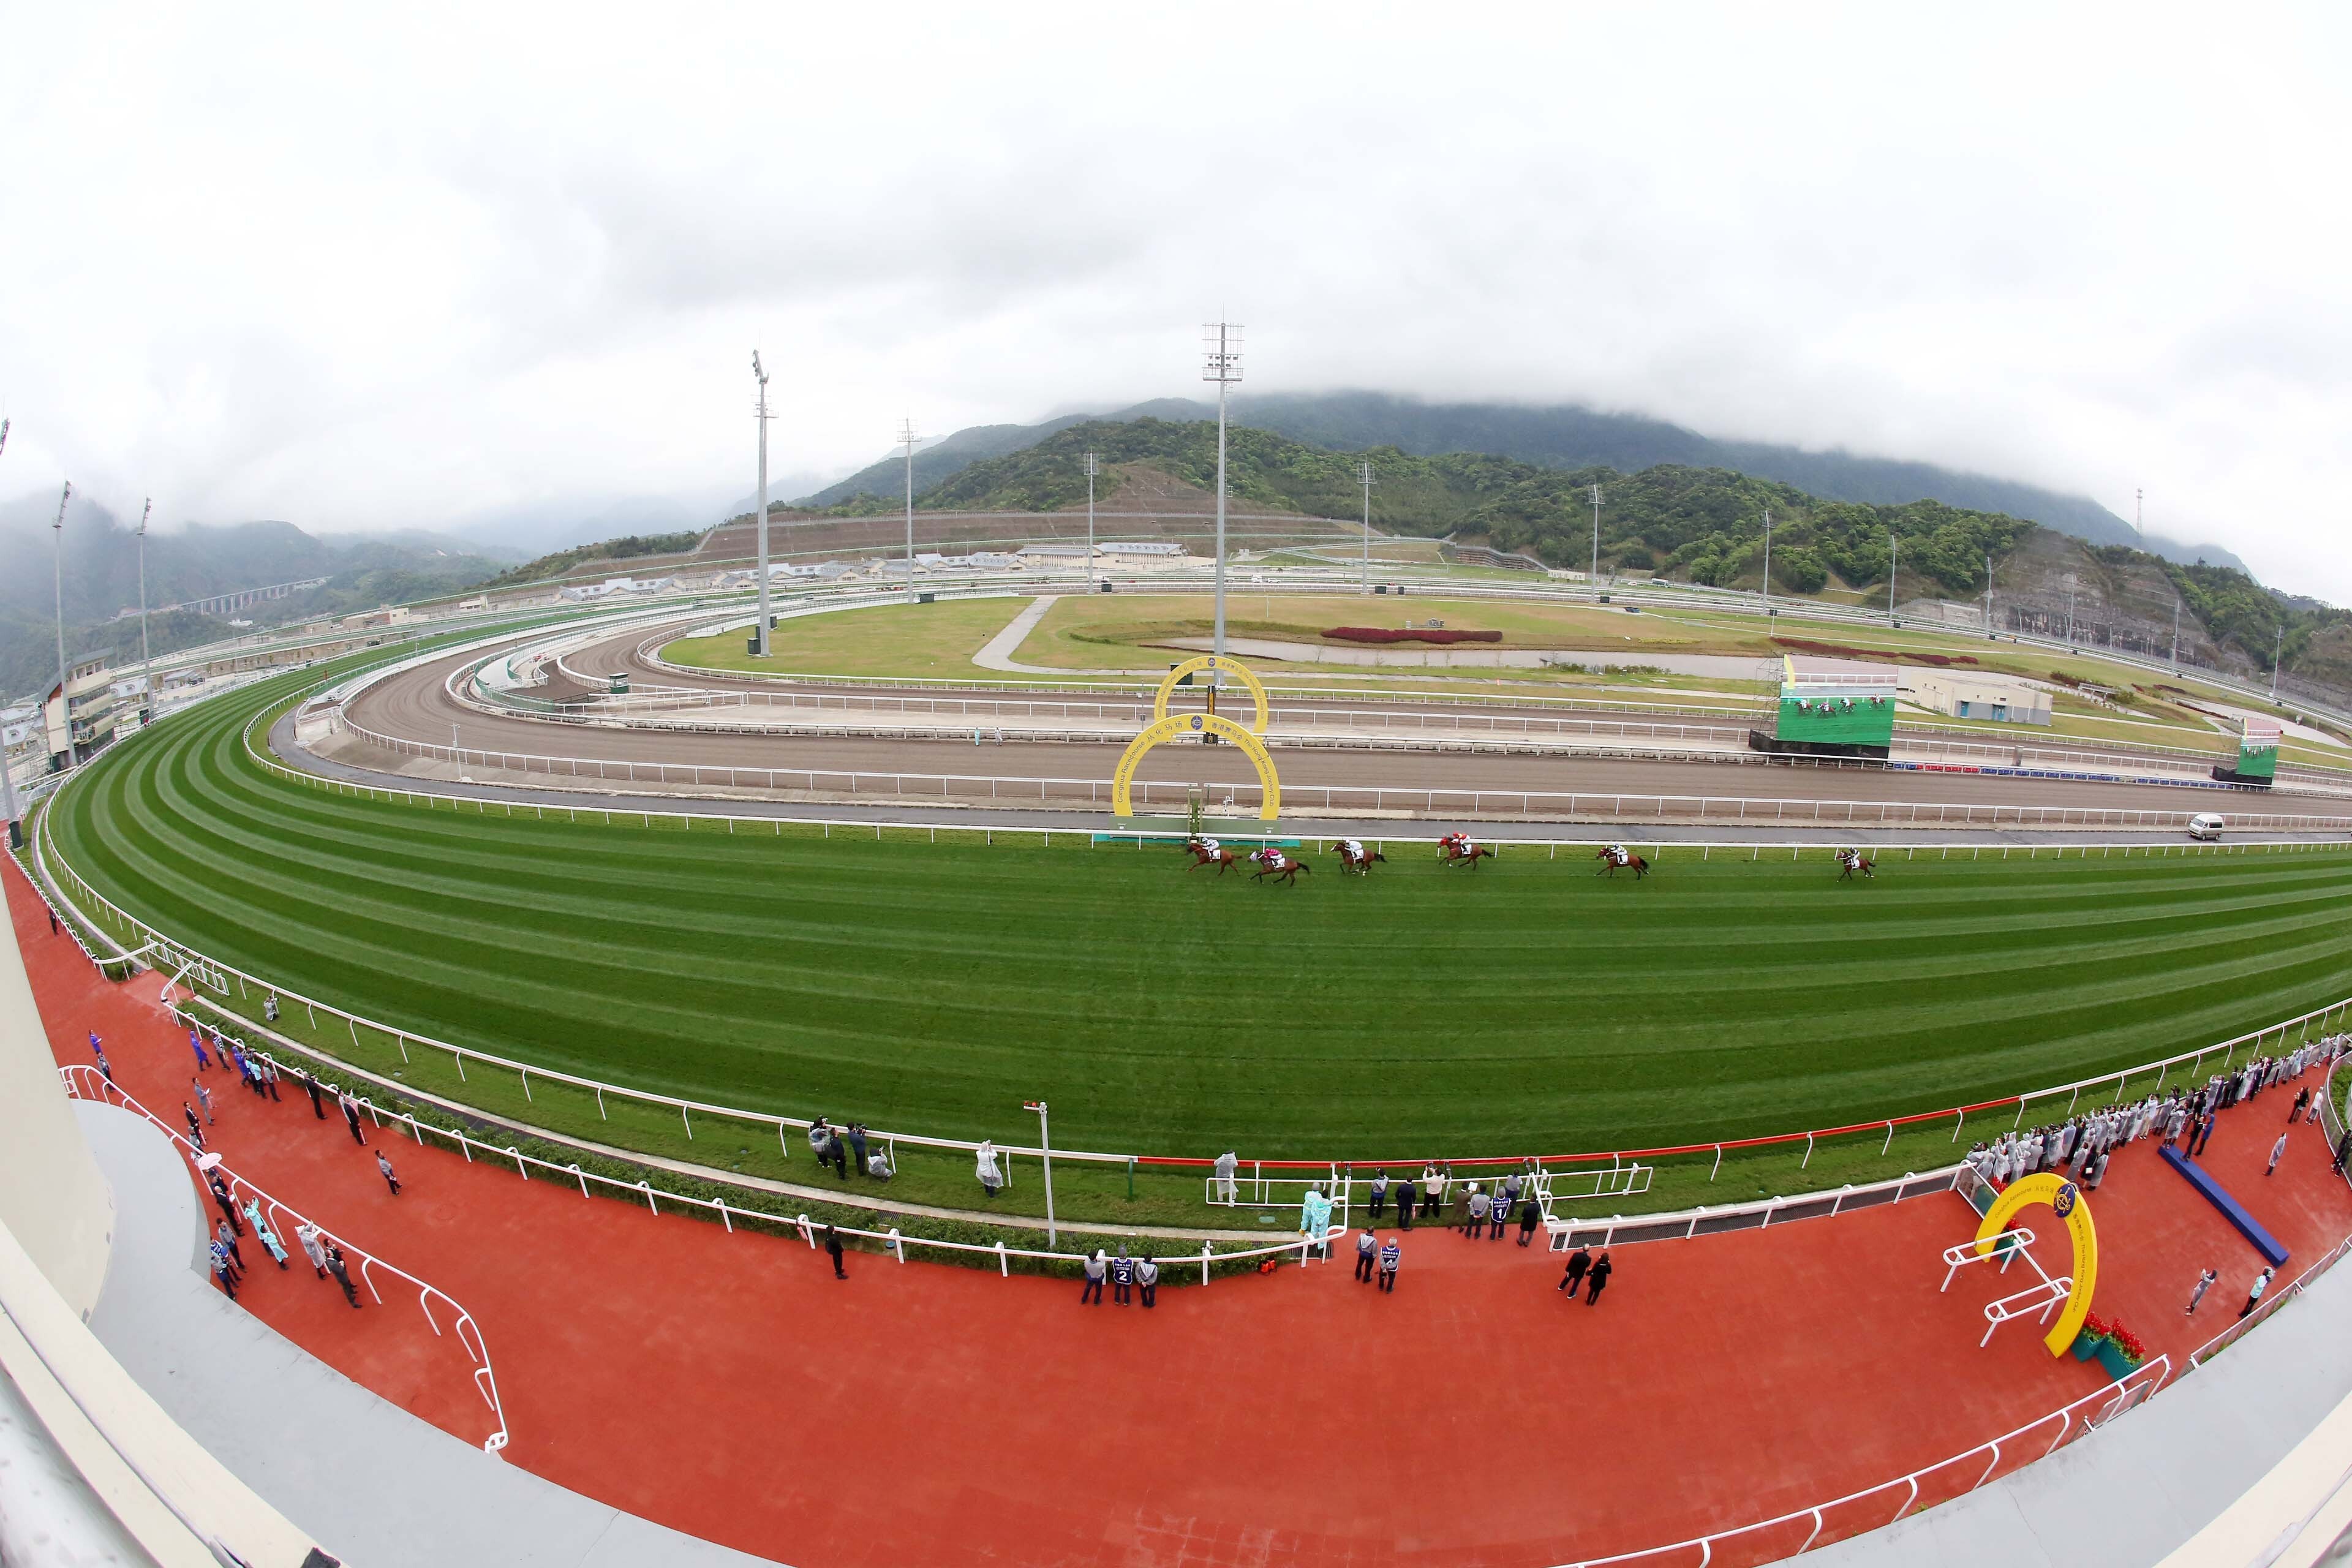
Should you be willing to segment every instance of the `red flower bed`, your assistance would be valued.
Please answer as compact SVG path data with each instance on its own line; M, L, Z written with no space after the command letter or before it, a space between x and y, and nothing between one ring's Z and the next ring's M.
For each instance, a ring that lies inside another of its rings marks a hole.
M1321 635L1328 638L1362 643L1383 644L1412 642L1447 644L1465 642L1499 642L1504 635L1498 630L1470 631L1444 629L1414 630L1409 629L1361 627L1340 627L1325 630Z
M1883 652L1863 649L1843 645L1794 637L1773 637L1771 642L1793 651L1825 657L1842 658L1887 663L1888 656ZM1909 661L1937 667L1958 665L1976 666L1981 661L1969 655L1950 656L1906 650L1903 657Z

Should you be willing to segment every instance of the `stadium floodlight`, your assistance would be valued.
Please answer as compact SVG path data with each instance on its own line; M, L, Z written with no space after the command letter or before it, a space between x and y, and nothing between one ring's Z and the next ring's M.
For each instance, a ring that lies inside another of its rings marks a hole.
M142 663L142 706L141 720L142 727L152 720L154 706L152 676L152 649L149 638L148 604L144 566L144 548L152 510L152 497L145 499L141 523L137 531Z
M1081 466L1087 481L1087 585L1089 595L1094 592L1096 480L1099 473L1099 461L1097 454L1090 449L1081 458Z
M1890 530L1889 619L1891 626L1895 619L1896 594L1895 581L1899 560L1899 536Z
M912 481L912 457L918 431L912 418L902 418L898 437L905 449L906 565L908 603L913 603L915 595L914 521Z
M1592 510L1592 546L1591 586L1597 603L1600 584L1598 563L1600 549L1600 525L1601 497L1601 487L1595 481L1591 487L1591 500Z
M69 698L67 689L68 674L62 614L62 524L72 490L68 480L63 486L56 521L53 525L54 544L53 571L56 598L56 633L60 713L66 745L66 764L69 769L75 763Z
M1370 462L1366 458L1361 461L1360 472L1363 498L1363 537L1362 593L1369 595L1370 589L1369 575L1369 549L1371 529L1370 519L1370 490L1377 481Z
M755 414L758 434L756 524L757 548L757 613L754 656L764 658L770 655L770 574L767 456L767 426L772 417L765 401L769 377L762 365L758 349L753 350L751 362L758 388Z
M1241 361L1242 329L1238 324L1223 321L1203 325L1203 381L1218 385L1218 428L1217 435L1213 652L1222 658L1226 650L1227 425L1230 387L1242 380ZM1211 707L1213 711L1216 680L1211 682Z
M2274 631L2274 646L2270 698L2274 704L2277 699L2281 652L2283 648L2284 623L2283 618Z
M1056 1245L1056 1232L1053 1203L1047 1101L1024 1101L1024 1109L1037 1113L1040 1122L1040 1146L1045 1192L1045 1216L1047 1221L1049 1248Z
M1769 510L1767 507L1763 511L1763 532L1764 543L1763 574L1760 590L1764 605L1764 612L1768 619L1772 617L1769 595L1769 571L1771 528Z

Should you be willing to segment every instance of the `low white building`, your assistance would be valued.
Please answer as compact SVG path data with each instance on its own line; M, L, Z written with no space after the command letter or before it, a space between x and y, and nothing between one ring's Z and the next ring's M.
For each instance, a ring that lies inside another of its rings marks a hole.
M1924 708L1960 720L2050 726L2053 711L2051 693L2023 682L1995 676L1923 670L1906 679L1906 694Z

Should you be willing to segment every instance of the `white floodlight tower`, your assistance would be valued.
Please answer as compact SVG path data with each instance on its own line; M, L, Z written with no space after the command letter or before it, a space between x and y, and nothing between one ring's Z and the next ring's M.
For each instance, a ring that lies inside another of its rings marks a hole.
M13 782L13 761L8 754L5 742L0 742L0 809L5 811L11 850L22 848L22 833L17 802ZM0 454L4 454L10 426L10 420L0 418Z
M1772 616L1769 596L1769 567L1771 528L1769 511L1768 508L1763 510L1763 526L1764 544L1763 574L1760 585L1765 615L1769 620Z
M1993 607L1993 569L1991 557L1989 552L1985 557L1986 584L1985 597L1984 622L1988 641L1994 636Z
M1596 482L1591 485L1591 499L1592 509L1592 545L1591 586L1597 603L1600 585L1598 564L1600 540L1600 520L1601 498L1601 487Z
M767 453L767 425L772 418L765 399L769 377L762 366L758 350L752 352L751 363L758 387L755 417L758 430L757 508L757 613L754 657L766 658L770 653L770 576Z
M1227 422L1230 386L1241 381L1241 326L1222 321L1204 326L1203 381L1218 385L1218 425L1217 440L1213 652L1222 658L1226 649ZM1213 679L1211 705L1213 710L1213 694L1219 682Z
M1097 454L1091 449L1082 456L1081 466L1087 481L1087 591L1090 595L1094 593L1096 585L1093 569L1095 562L1095 525L1096 481L1099 472L1099 461Z
M137 531L142 660L142 702L141 720L142 727L152 720L154 706L152 676L152 649L149 637L148 605L144 567L144 546L152 508L152 497L145 499L141 522Z
M1369 458L1361 460L1360 476L1363 496L1362 593L1369 595L1370 589L1369 574L1369 549L1370 534L1370 490L1377 481Z
M1899 558L1899 536L1890 530L1889 619L1891 627L1895 618L1896 595L1895 580Z
M909 417L902 419L898 439L904 446L905 477L906 573L908 602L911 604L915 596L914 512L912 496L912 454L918 433L915 424Z
M2274 647L2272 680L2270 689L2270 699L2274 704L2277 699L2278 684L2280 669L2280 657L2283 647L2284 624L2283 620L2274 630Z
M66 742L66 764L69 769L75 763L62 616L62 523L72 491L68 480L62 488L58 510L53 527L53 573L56 598L56 637L61 721Z

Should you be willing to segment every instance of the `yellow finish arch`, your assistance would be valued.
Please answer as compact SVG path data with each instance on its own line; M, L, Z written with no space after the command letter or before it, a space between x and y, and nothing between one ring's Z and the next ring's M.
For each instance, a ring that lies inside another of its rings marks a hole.
M2067 1353L2088 1314L2096 1281L2098 1252L2095 1230L2080 1188L2054 1173L2037 1173L2011 1183L1982 1218L1976 1239L1980 1257L1988 1251L1992 1237L2010 1227L2010 1223L2021 1209L2036 1205L2048 1205L2067 1226L2073 1249L2072 1288L2064 1308L2044 1340L2053 1356Z
M1188 675L1204 671L1214 671L1233 676L1252 693L1256 716L1249 729L1253 734L1263 735L1268 726L1269 704L1265 689L1252 670L1234 658L1225 656L1207 655L1192 658L1173 667L1160 681L1155 699L1153 716L1155 722L1169 717L1169 704L1176 686ZM1261 773L1269 771L1262 763Z
M1132 817L1131 791L1134 772L1142 756L1158 744L1187 735L1213 733L1234 744L1248 755L1256 769L1264 801L1259 816L1263 820L1274 821L1279 814L1279 783L1272 759L1259 737L1234 721L1219 715L1181 714L1160 718L1144 729L1125 749L1115 771L1113 809L1116 817Z

